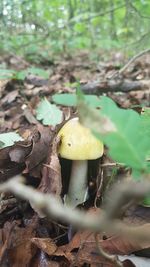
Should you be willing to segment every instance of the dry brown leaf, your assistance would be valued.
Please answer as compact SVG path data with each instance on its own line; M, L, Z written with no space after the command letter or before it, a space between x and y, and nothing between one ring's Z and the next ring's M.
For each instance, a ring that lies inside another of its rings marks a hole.
M39 123L34 116L31 110L30 110L27 106L24 110L23 116L24 115L26 119L29 123L34 125L35 123L35 125L38 124L39 124Z
M4 182L5 180L18 174L23 171L24 167L25 169L25 164L23 163L18 163L20 164L11 161L9 154L10 151L13 146L9 147L7 147L0 150L0 182Z
M32 237L31 242L38 247L41 251L39 258L41 257L41 252L42 254L42 259L40 260L40 264L42 261L43 265L38 265L42 267L45 266L47 267L52 266L70 266L69 261L70 263L73 259L73 255L72 257L71 253L66 253L58 247L57 246L51 238L33 238ZM50 256L54 256L59 258L59 263L55 261L51 261L47 258L46 254Z
M107 262L104 258L99 255L95 240L94 234L88 231L83 231L81 232L77 232L76 234L70 242L69 244L60 247L59 249L63 251L64 251L65 255L67 255L71 262L73 262L77 256L78 262L78 266L82 265L83 263L92 264L97 267L100 263L107 267L114 267L113 265ZM150 242L136 241L130 241L124 238L117 236L111 235L113 236L108 236L107 233L101 233L99 236L99 244L104 250L105 251L110 254L121 255L127 255L140 250L150 247ZM147 216L144 217L146 218L141 219L141 217L135 219L135 214L132 216L128 217L128 223L132 221L130 224L133 226L134 224L139 226L139 232L141 228L145 231L149 231L150 227L150 224L145 224ZM125 261L123 262L124 266L134 266L132 262L130 261ZM99 213L101 209L92 209L88 212L93 213ZM107 240L102 240L105 238ZM141 212L138 213L142 214ZM133 217L134 219L132 222ZM78 253L75 252L78 251Z
M25 227L21 227L19 226L19 222L15 221L12 222L14 223L8 223L10 222L5 223L4 227L0 232L0 253L1 257L0 262L0 266L6 266L6 262L9 266L14 267L18 267L23 266L21 267L29 266L29 264L32 258L36 252L36 250L33 246L31 242L31 238L35 236L36 227L36 223L34 222L29 225Z
M94 236L94 234L87 231L82 231L84 232L78 232L73 238L70 243L64 246L60 247L60 249L64 251L66 255L73 254L75 258L75 254L74 251L78 250L77 259L78 257L78 262L81 264L85 263L90 264L95 264L95 266L99 263L104 264L105 262L106 266L109 266L107 261L102 257L99 255ZM126 240L125 238L121 238L116 236L113 236L105 240L102 239L102 235L100 235L99 238L99 244L104 250L105 251L110 254L123 255L127 255L139 250L150 247L150 242L138 242ZM145 230L150 228L148 227L150 226L144 226L147 227ZM110 264L110 266L114 266L112 265Z
M51 134L50 128L46 127L43 126L39 124L35 129L32 135L32 141L33 145L32 146L32 150L30 154L27 158L25 164L26 162L26 168L24 171L24 173L29 173L34 177L41 177L42 163L46 160L50 142L51 140L52 132Z
M11 161L19 163L25 162L26 157L31 153L32 147L32 142L30 141L24 142L26 141L21 141L19 142L18 142L11 147L10 150L9 154Z
M132 206L128 208L123 219L124 221L125 222L131 225L142 225L148 223L150 223L150 208L142 206L143 205L135 205L137 206Z
M39 186L40 191L47 193L50 193L60 196L62 188L61 173L61 168L57 153L57 148L58 142L57 138L54 138L51 149L49 155L48 160L43 169L43 174L41 182Z
M36 266L41 267L70 267L70 263L66 260L63 258L56 259L55 257L55 260L51 260L47 255L47 254L42 251L40 251L34 258L34 259L31 264L30 267L38 267Z
M6 86L9 81L8 79L4 79L0 80L0 97L1 97L4 91Z
M83 240L82 241L82 236L81 234L80 239L78 235L78 242L77 240L71 241L72 245L69 244L65 246L60 247L61 250L63 250L70 260L71 263L76 262L77 266L82 266L84 263L89 264L94 267L100 266L100 263L102 266L109 267L117 267L112 263L111 263L106 259L103 257L99 255L98 249L95 243L94 236L92 233L89 233L85 231L83 234L83 235L85 239ZM127 260L129 261L124 261L122 262L124 267L134 267L134 265L131 261ZM102 241L100 244L103 249L109 253L109 251L105 249L105 248L102 244L106 241ZM77 253L74 252L74 249L75 249L76 252L77 247L77 243L80 243L80 246L78 248L79 249ZM113 248L110 254L116 254L116 251L113 252ZM71 247L72 251L69 251L68 247ZM73 250L73 242L75 246L75 247Z
M57 246L56 245L53 241L52 239L48 238L33 238L32 237L31 242L44 252L47 253L50 257L50 255L54 255L55 251L57 250Z
M4 104L9 104L15 100L19 95L19 94L18 90L12 90L14 91L7 93L9 94L4 95L6 96L2 98L1 103Z

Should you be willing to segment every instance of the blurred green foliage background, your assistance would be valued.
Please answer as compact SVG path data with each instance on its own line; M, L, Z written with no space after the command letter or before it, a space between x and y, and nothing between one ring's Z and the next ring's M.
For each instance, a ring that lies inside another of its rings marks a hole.
M23 54L29 57L34 54L42 53L46 57L48 52L63 53L65 52L70 53L75 50L80 49L91 49L92 52L95 49L123 49L130 52L137 50L141 50L148 48L150 39L150 4L149 0L0 0L0 26L1 30L0 35L0 51L10 52L14 53Z

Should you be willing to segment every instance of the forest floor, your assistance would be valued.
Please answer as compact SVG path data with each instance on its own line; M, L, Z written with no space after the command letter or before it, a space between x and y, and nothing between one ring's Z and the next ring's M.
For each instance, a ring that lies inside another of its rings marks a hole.
M13 177L20 174L24 176L27 184L44 193L53 193L49 186L56 187L65 193L67 189L64 181L59 186L57 180L59 167L57 159L52 168L51 163L54 151L49 148L53 142L53 138L57 131L57 127L51 126L44 126L41 121L38 121L36 115L36 108L42 97L47 97L48 101L52 101L52 95L58 93L71 93L75 92L74 85L76 81L80 81L83 93L100 95L104 94L110 97L122 108L131 108L140 113L143 106L150 107L150 93L149 89L150 81L150 54L143 55L134 60L127 68L123 68L128 60L119 52L114 52L109 54L106 59L101 51L95 61L90 57L88 52L77 53L73 56L55 57L48 59L40 59L36 65L20 57L13 55L6 55L0 56L0 64L6 68L20 71L31 66L46 69L50 78L44 78L34 74L27 73L26 77L22 80L12 78L0 79L0 132L3 133L16 131L25 140L17 142L13 145L0 149L0 183L4 182ZM40 218L36 209L26 201L19 198L10 193L1 193L0 204L0 267L21 267L85 266L94 267L99 266L112 267L116 265L99 255L93 232L86 230L76 230L71 240L68 240L68 225L62 221L55 220L47 217ZM98 238L101 247L109 253L119 255L128 255L134 253L140 256L145 256L150 257L150 243L129 241L113 234L101 233ZM96 184L92 180L89 200L79 208L95 213L102 210L100 204L103 199L103 190L106 186L105 177L108 178L113 173L115 164L108 156L106 150L101 162L92 162L93 176L98 176L99 170L103 177L102 183L99 193ZM150 215L149 208L138 205L134 205L127 209L121 219L132 225L144 225L150 222ZM128 175L129 170L118 165L115 169L115 177L119 180ZM76 111L75 108L65 107L61 107L66 120ZM123 259L122 266L135 266L132 261ZM69 166L61 162L65 167L65 176ZM45 173L48 164L50 169Z

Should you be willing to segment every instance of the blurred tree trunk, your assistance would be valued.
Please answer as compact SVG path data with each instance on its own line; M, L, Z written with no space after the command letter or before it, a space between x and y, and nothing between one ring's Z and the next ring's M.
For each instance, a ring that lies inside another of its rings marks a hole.
M72 0L68 0L67 2L68 10L68 20L72 19L74 16L74 6L72 2Z
M95 27L93 26L92 21L90 18L88 23L90 24L88 25L91 35L91 47L95 47L96 37ZM93 12L94 14L95 9L94 8L94 1L89 0L88 2L89 6L89 18Z
M26 2L24 1L20 1L20 9L22 17L22 23L26 29L25 23L26 25L26 13L27 15L26 10L26 5L25 7Z
M5 7L9 6L7 7L9 7L8 11L9 9L9 14L8 16L10 20L10 21L13 26L10 26L9 29L10 33L13 33L14 29L18 24L16 10L14 1L13 0L7 3L7 5L4 1L5 4Z
M125 10L124 23L124 27L127 28L128 28L128 23L130 16L130 0L124 0L125 2Z
M38 19L37 16L37 1L36 0L32 0L32 16L33 20L35 23L34 22L35 28L35 34L37 34L38 30L38 29L40 26L40 21L36 20Z
M113 8L114 10L114 1L113 0L109 0L110 9L112 9L112 11L110 13L110 36L112 40L117 40L116 25L115 20L115 16Z
M4 1L2 0L0 2L0 16L1 24L3 24L2 27L3 25L6 26L6 21L7 17L6 16L5 17L3 13L4 11ZM5 18L6 18L6 19L5 20Z

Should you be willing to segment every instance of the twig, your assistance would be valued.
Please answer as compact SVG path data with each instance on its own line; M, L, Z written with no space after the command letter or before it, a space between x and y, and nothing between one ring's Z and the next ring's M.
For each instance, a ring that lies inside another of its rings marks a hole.
M122 163L114 163L108 162L110 163L105 163L101 164L101 167L119 167L122 166L120 167L126 166Z
M150 48L148 49L147 49L143 51L142 51L130 59L126 65L119 70L119 74L123 73L129 66L131 64L138 58L146 54L146 53L150 53Z
M112 192L111 201L106 208L106 212L100 211L102 212L93 215L77 210L72 210L72 208L63 205L55 196L41 193L34 189L21 183L20 182L20 177L18 178L10 179L7 183L1 184L0 189L1 192L6 192L10 191L19 197L31 202L40 210L46 214L56 219L60 219L71 224L77 228L82 229L88 229L94 232L98 232L103 231L112 232L121 236L124 236L129 239L142 240L150 240L150 232L146 230L149 229L150 225L145 226L138 226L130 227L126 225L120 221L116 219L118 215L118 210L126 201L126 199L130 199L132 198L136 200L142 200L146 195L150 194L150 182L147 181L138 183L132 182L126 184L124 183L119 187Z
M104 179L103 170L104 169L100 168L98 174L98 178L99 182L95 198L94 202L94 206L96 209L97 205L97 200L100 199L101 195L102 197L102 191ZM102 165L101 166L102 168Z
M97 232L94 236L95 236L95 240L96 244L99 254L105 258L105 259L114 264L114 266L119 267L123 267L123 265L119 259L117 255L111 255L107 253L107 252L103 250L99 243L98 236Z
M113 74L110 78L109 76L109 79L112 79L114 76L122 74L129 66L130 65L138 58L146 54L146 53L150 53L150 48L147 49L143 51L142 51L131 58L120 70L114 73Z

